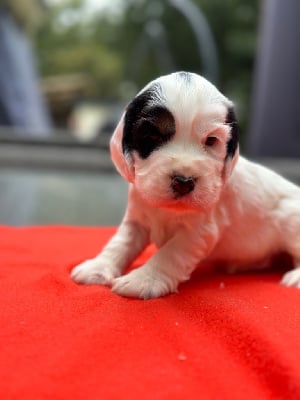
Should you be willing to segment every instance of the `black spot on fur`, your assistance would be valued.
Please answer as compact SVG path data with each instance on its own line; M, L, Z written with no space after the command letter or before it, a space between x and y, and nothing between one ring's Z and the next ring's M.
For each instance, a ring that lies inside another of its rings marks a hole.
M226 124L230 125L231 129L231 136L228 142L227 143L227 150L226 159L230 157L231 158L233 158L238 146L238 125L235 113L233 107L230 107L227 114L226 119Z
M135 150L141 158L145 159L155 150L162 146L164 143L168 142L175 132L175 121L173 115L167 108L162 105L160 94L160 86L156 84L153 86L134 98L127 108L124 120L124 125L122 145L124 154L129 153Z

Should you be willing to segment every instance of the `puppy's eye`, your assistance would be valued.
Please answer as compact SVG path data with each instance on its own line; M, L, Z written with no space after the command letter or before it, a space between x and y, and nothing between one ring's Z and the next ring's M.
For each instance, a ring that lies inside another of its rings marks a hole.
M148 135L148 138L152 140L152 141L156 141L160 140L160 136L158 134L152 133Z
M205 146L210 147L212 147L217 144L218 140L217 137L212 136L208 136L210 137L207 137L205 142Z
M158 132L152 131L148 131L144 134L144 138L151 141L155 142L159 142L161 140L161 136Z

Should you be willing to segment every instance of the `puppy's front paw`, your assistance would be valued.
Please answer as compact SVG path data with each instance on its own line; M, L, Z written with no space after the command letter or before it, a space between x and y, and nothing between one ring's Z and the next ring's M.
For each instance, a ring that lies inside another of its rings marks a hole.
M284 274L284 275L281 281L281 284L285 286L291 286L296 287L300 289L300 268L298 267Z
M134 297L144 299L148 299L160 297L168 294L177 291L177 285L168 277L159 273L153 269L148 267L149 266L145 266L132 271L126 275L118 278L113 281L112 291L122 296L129 297Z
M96 259L92 259L84 262L80 264L72 270L71 274L71 278L77 283L84 284L94 284L107 285L111 285L112 281L118 275L114 273L113 269L108 265L104 265Z

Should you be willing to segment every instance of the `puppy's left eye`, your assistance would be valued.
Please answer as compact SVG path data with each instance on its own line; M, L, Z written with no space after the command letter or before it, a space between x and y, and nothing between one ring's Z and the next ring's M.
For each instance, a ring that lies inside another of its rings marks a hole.
M212 147L217 144L218 140L217 137L212 136L208 136L210 137L207 137L205 142L205 146L210 147Z

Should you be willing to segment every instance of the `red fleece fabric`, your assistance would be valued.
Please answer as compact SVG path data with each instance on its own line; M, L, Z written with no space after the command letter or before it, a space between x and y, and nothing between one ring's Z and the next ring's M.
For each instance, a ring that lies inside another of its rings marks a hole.
M0 399L38 400L43 399L60 400L139 399L220 399L225 400L300 399L300 290L280 286L279 282L282 272L274 271L233 275L218 273L203 274L198 270L189 282L182 284L178 294L148 301L123 298L113 293L106 287L77 285L68 277L71 268L83 260L96 254L114 232L114 228L43 227L24 228L0 227L0 308L1 312ZM154 252L150 246L136 262L135 266L142 264Z

